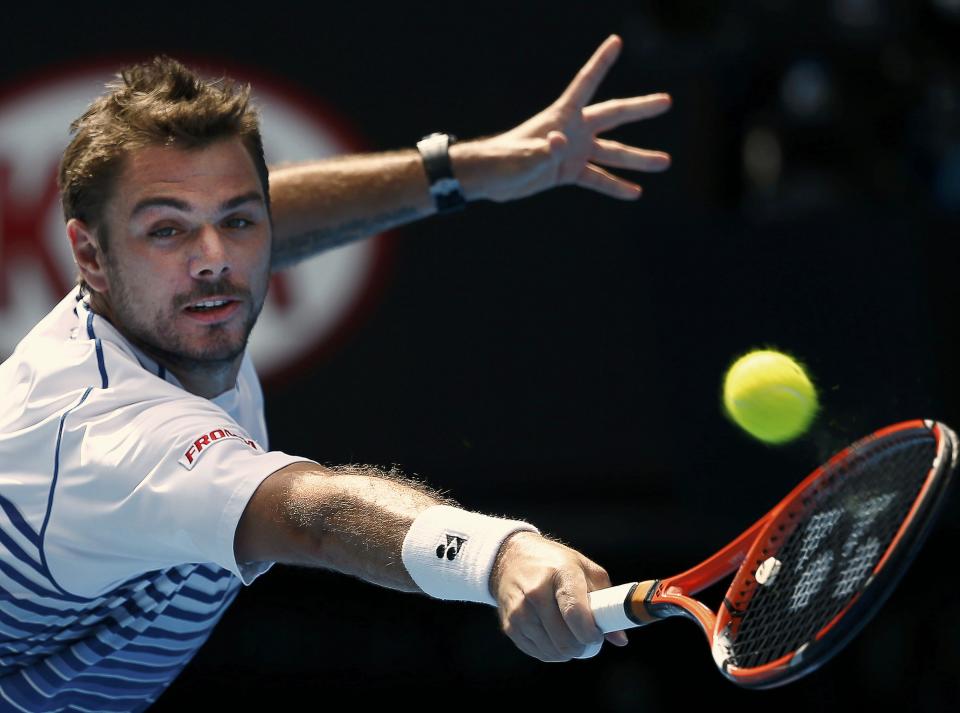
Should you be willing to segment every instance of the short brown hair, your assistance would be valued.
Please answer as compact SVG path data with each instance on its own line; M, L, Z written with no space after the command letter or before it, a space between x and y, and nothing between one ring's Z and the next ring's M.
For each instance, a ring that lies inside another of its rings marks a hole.
M148 146L171 145L186 149L202 148L222 139L239 136L254 161L269 212L268 170L265 162L257 112L250 102L250 86L227 78L213 80L205 79L179 62L166 56L159 56L148 62L131 66L121 71L115 80L107 84L108 92L95 100L83 115L71 123L72 140L64 152L60 165L58 179L65 221L76 217L94 228L102 228L103 211L127 152ZM100 229L101 250L107 251L106 234Z

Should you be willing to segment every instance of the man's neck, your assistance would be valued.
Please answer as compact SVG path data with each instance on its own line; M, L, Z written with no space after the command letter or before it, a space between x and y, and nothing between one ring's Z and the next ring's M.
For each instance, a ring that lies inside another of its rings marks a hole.
M184 389L191 393L208 399L212 399L235 387L242 357L239 357L229 364L212 366L208 368L183 369L177 365L165 363L158 356L147 351L150 356L155 359L176 376Z

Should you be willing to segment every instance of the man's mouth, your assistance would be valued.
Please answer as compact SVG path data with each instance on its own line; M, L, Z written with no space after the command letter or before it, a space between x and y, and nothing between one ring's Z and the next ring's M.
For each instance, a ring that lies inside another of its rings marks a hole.
M198 301L187 306L184 310L190 318L207 324L225 321L234 315L241 305L241 301L231 298L213 298Z
M188 306L186 309L192 312L205 312L215 310L235 301L230 299L215 299L213 300L207 300L198 302Z

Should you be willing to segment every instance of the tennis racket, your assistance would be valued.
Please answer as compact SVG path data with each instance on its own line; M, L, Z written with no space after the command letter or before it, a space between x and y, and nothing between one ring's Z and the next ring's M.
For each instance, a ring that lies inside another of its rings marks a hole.
M677 615L695 621L706 635L718 668L731 682L750 688L769 688L788 683L814 671L850 641L878 609L912 561L940 510L957 460L957 436L942 423L915 420L884 428L844 449L806 478L766 515L713 556L690 570L669 578L622 585L589 593L596 624L606 633L644 625ZM737 571L717 612L691 596Z

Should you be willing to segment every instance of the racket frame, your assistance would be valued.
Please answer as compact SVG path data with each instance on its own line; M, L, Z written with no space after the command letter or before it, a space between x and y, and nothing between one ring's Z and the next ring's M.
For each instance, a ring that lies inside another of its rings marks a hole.
M957 457L957 439L951 430L934 421L913 420L886 427L845 448L811 473L766 514L719 551L699 564L679 574L659 580L649 580L634 587L624 603L624 612L638 627L663 618L683 616L696 622L707 637L717 665L727 678L738 685L751 688L768 688L785 684L819 668L860 631L886 599L930 532L944 498ZM937 447L936 455L914 502L883 555L873 569L864 587L811 640L794 651L771 662L753 668L739 668L731 663L732 652L728 632L740 615L731 602L734 592L743 590L746 581L756 585L755 571L768 557L761 554L782 514L798 500L822 476L872 441L915 429L927 429L933 433ZM716 583L735 571L737 572L717 612L692 596ZM855 607L859 610L857 616L845 617Z

